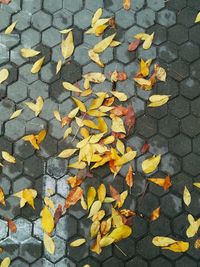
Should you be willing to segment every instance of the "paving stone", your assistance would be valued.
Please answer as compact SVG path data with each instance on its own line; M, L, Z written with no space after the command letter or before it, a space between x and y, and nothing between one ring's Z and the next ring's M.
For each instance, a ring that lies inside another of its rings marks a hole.
M165 9L163 10L158 12L158 23L166 27L169 27L175 24L176 22L176 16L174 12L170 10Z
M53 27L54 25L56 29L57 28L61 30L67 28L69 28L72 24L72 14L68 11L65 9L58 11L55 13L54 12L53 19Z
M23 81L24 83L29 84L33 83L34 81L38 80L38 75L37 73L33 75L31 72L32 66L31 64L27 64L23 65L21 68L20 66L19 73L19 79Z
M67 9L72 12L75 12L82 9L83 5L83 0L78 0L75 2L74 2L70 0L63 0L63 7Z
M200 31L200 25L198 24L195 25L191 28L190 29L189 34L190 40L199 45L200 43L199 39L197 37Z
M52 238L54 239L53 240L55 244L57 253L50 255L52 254L49 254L45 249L45 257L49 260L54 263L60 259L63 258L63 257L66 253L66 246L65 241L56 236Z
M179 96L180 97L175 98L169 102L169 109L170 113L176 117L181 119L182 118L189 114L190 112L190 106L187 100L183 97Z
M192 63L190 67L192 76L197 79L200 80L199 78L200 68L199 66L200 60L195 61L193 64Z
M158 124L159 129L160 133L167 137L172 137L179 133L179 120L175 118L172 116L169 115L165 117L160 120Z
M52 14L56 12L57 11L62 8L62 0L57 0L56 2L53 0L44 0L43 2L43 6L45 10Z
M187 7L182 10L181 11L178 17L178 22L188 27L193 26L195 18L196 18L196 11L193 9L189 7Z
M187 28L181 25L178 25L178 24L170 28L168 32L169 36L168 37L170 41L175 42L175 43L180 45L181 44L187 41L188 39L188 32Z
M193 144L193 151L198 154L200 154L200 146L199 148L200 140L200 136L199 135L197 136L192 140Z
M34 100L38 98L40 96L44 99L48 98L49 94L48 85L45 83L39 80L37 80L28 87L29 96Z
M151 265L156 267L163 266L161 265L168 267L172 267L173 266L171 262L166 259L162 257L159 257L157 258L151 262Z
M175 79L176 80L181 81L185 79L185 78L189 76L189 66L187 62L182 60L178 60L176 61L171 64L171 67L169 71L169 75Z
M198 156L199 155L193 154L195 153L190 153L190 154L185 157L184 156L183 163L183 169L188 173L194 176L198 175L200 173L200 169L199 164L200 160Z
M85 29L89 27L91 23L92 16L93 16L92 12L89 12L91 11L85 9L80 11L74 15L74 24L80 28L83 29Z
M168 63L169 63L176 59L178 55L177 48L177 46L171 42L166 42L164 46L163 44L158 50L160 60L161 59Z
M128 49L128 44L125 43L123 44L116 49L116 54L117 58L120 62L125 63L125 64L130 62L130 61L134 60L136 56L134 52L129 52Z
M180 198L175 195L171 193L168 193L168 194L162 197L161 202L161 212L165 214L167 216L171 218L172 218L181 213L182 207L182 202L181 198Z
M25 126L24 121L20 120L22 119L17 118L16 119L9 121L8 120L5 124L5 136L6 136L13 141L17 141L19 139L24 136L25 132Z
M58 30L53 27L51 27L49 28L42 33L42 43L47 46L49 47L53 47L61 42L61 35Z
M40 114L40 118L44 119L48 121L52 119L53 117L54 119L54 116L53 111L58 110L58 105L55 101L50 98L49 98L44 101L44 105L41 113Z
M151 234L155 236L159 236L163 235L166 236L170 234L171 232L170 224L170 220L166 217L162 215L158 218L158 219L152 222L151 222L150 226L150 230Z
M191 258L187 256L183 256L182 258L177 260L175 266L178 267L185 267L187 266L196 267L198 266L196 261L191 259Z
M176 154L180 156L184 156L191 152L192 148L191 139L189 138L185 135L181 133L182 134L180 134L176 136L172 138L174 139L170 139L169 144L170 151L171 151Z
M12 187L14 192L18 192L24 189L25 188L32 188L33 186L33 182L30 177L26 177L28 176L24 177L18 177L17 180L14 181Z
M20 38L19 34L16 34L12 33L12 35L7 35L9 36L5 35L1 36L1 45L3 45L10 49L14 47L19 44L20 40Z
M5 5L1 4L1 9L4 10L9 13L12 14L16 13L21 10L21 0L16 0L14 3L12 2L9 3L9 5Z
M116 258L112 257L111 258L105 261L102 266L105 267L109 265L112 266L117 265L115 266L123 267L124 266L123 262Z
M191 176L182 171L180 173L176 175L173 179L173 189L177 192L182 195L183 191L185 186L187 186L188 190L191 191L192 191L193 187L193 183L192 185L193 180Z
M193 99L200 95L200 91L199 90L195 90L199 87L199 83L198 80L192 79L193 78L188 78L181 82L180 87L180 92L183 96L187 97L187 98L192 100Z
M136 126L136 129L138 133L146 138L149 138L155 134L157 130L157 125L155 120L149 116L143 115L145 116L141 117Z
M168 140L159 135L157 135L153 136L151 139L150 138L148 142L150 145L149 152L153 154L160 154L162 155L168 152Z
M42 11L39 11L33 15L31 19L31 20L33 27L40 31L42 31L51 26L51 16L46 13Z
M40 40L41 40L41 36L39 32L33 29L30 28L24 31L23 32L21 36L21 42L24 47L32 47L38 44L39 44Z
M46 122L43 120L37 117L34 118L30 120L26 123L26 134L38 133L40 131L46 127Z
M75 267L76 266L75 263L73 263L70 259L66 258L63 259L55 264L54 266L57 267Z
M162 160L160 166L160 170L171 176L176 174L180 171L181 167L180 161L176 156L172 155L169 153L165 155L162 158Z
M41 70L40 75L42 81L47 83L49 84L57 80L58 79L59 79L60 74L55 75L56 66L55 64L51 62L51 63L46 64Z
M38 267L43 266L48 267L52 267L55 265L46 259L44 258L42 258L38 260L34 263L30 265L32 266L30 267Z
M148 60L150 58L155 59L157 55L156 50L156 48L152 46L152 47L147 50L144 50L143 47L139 47L137 51L137 55L140 59L141 58L145 60Z
M104 3L105 8L109 10L114 12L120 10L118 9L122 8L122 4L120 0L116 0L115 2L107 0L105 0Z
M42 5L42 1L40 0L24 0L23 3L23 9L26 11L31 13L32 14L40 10Z
M9 27L10 15L9 13L5 11L1 11L0 16L1 23L0 30L1 31L7 27L8 25Z
M138 256L136 256L136 257L126 263L126 265L127 267L131 267L133 266L138 267L142 266L146 267L148 266L146 261L142 258Z
M63 66L61 72L61 76L64 80L69 82L71 83L75 83L82 78L82 71L80 65L75 61L73 61L68 65Z
M25 98L26 100L27 94L27 85L21 81L18 81L8 86L7 94L8 98L12 100L17 103L24 100Z
M7 63L9 59L9 49L5 46L0 46L0 64Z
M6 238L8 234L7 226L7 222L3 220L0 220L0 226L1 226L0 230L1 228L0 233L0 240L2 240Z
M18 260L12 261L11 266L11 267L14 266L28 267L29 267L28 263L27 263L21 259L16 259Z
M74 54L74 59L78 62L80 63L78 64L84 65L88 64L90 61L90 59L88 55L89 47L85 45L81 44L83 45L78 46L75 51Z
M0 243L3 248L4 248L4 252L2 253L0 257L2 261L5 257L10 257L11 260L13 260L17 258L19 253L19 243L10 237L7 237L7 238L1 241Z
M24 46L20 45L14 48L10 51L10 61L14 63L19 66L20 66L24 63L28 61L29 60L24 58L20 55L20 51L23 47ZM5 56L5 50L4 53L1 54ZM0 49L2 49L1 47Z
M199 47L191 42L187 42L183 44L180 48L179 55L185 60L189 62L192 62L199 58Z
M28 221L24 219L20 218L19 218L14 221L16 225L17 228L17 232L15 233L11 233L11 237L17 241L23 242L24 241L31 237L32 231L32 224Z
M147 9L138 12L136 16L137 22L138 25L145 28L149 27L153 25L155 21L155 12L153 10L146 8Z
M147 4L149 8L150 6L150 8L155 11L159 11L161 9L165 7L165 1L163 0L159 1L161 0L147 0Z
M31 236L28 240L24 241L20 244L20 251L19 255L24 258L27 262L31 263L35 261L36 260L41 257L42 247L42 243L36 239L32 237ZM34 245L34 250L33 248Z
M152 237L150 236L146 236L146 237L137 242L136 249L139 254L143 256L142 257L149 260L154 258L155 257L159 255L159 248L154 246L153 247L152 241Z
M26 174L34 178L36 178L42 175L44 171L44 162L38 157L34 155L24 161L24 170L25 174Z
M135 14L132 10L128 11L127 11L123 9L122 9L117 12L116 13L116 21L117 25L118 25L123 28L126 29L132 26L135 22Z
M187 6L187 4L186 0L176 0L172 2L168 2L167 5L168 6L171 8L175 9L179 11L183 9L183 8Z
M0 181L0 185L3 189L5 195L9 195L11 188L11 183L8 177L3 174L1 175L2 179Z
M39 155L45 158L49 158L51 156L55 156L57 153L57 141L54 139L49 135L48 134L45 138L45 139L40 145Z
M144 197L142 201L142 206L141 204L138 208L139 213L143 214L148 217L149 217L153 210L155 210L159 205L158 198L152 194L151 193L147 193Z
M197 118L192 115L190 115L186 117L181 121L181 128L184 133L192 137L196 136L199 132L200 130L200 126L198 118Z

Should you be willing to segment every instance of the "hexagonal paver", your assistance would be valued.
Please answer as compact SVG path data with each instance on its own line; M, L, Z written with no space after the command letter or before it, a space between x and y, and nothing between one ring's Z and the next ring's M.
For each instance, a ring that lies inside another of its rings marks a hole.
M193 43L191 42L187 42L183 44L180 48L179 54L181 57L189 62L193 62L194 60L198 59L200 52L199 47Z
M48 134L45 138L45 140L40 144L40 148L39 155L45 158L50 158L48 157L53 156L57 155L57 141L54 139L49 135Z
M195 135L199 134L200 130L200 124L199 119L193 116L194 115L190 115L186 117L181 121L181 128L184 133L192 137L197 136Z
M39 267L43 266L50 267L54 267L55 265L46 259L45 258L41 258L35 262L32 264L31 263L31 267Z
M191 67L191 73L193 77L199 80L200 80L199 76L200 72L200 66L199 65L200 61L198 58L198 60L191 64L190 69Z
M180 171L181 167L180 161L176 156L172 155L169 153L165 155L162 158L162 160L160 166L160 170L171 176L176 174Z
M64 8L72 12L75 12L81 10L83 6L83 0L76 0L76 2L74 2L70 0L63 0L63 8Z
M195 88L198 88L200 85L198 81L199 80L191 79L193 78L188 78L181 82L180 87L180 92L183 96L187 97L187 98L192 100L193 99L200 95L200 92Z
M175 118L172 116L169 115L165 117L160 120L158 124L160 133L167 137L172 137L176 135L178 132L179 134L179 120Z
M23 241L20 245L20 251L19 255L28 262L31 263L35 261L41 257L42 251L42 243L36 239L32 237L31 237L25 241ZM34 250L33 248L34 246Z
M152 237L150 236L146 236L146 237L138 241L136 247L137 252L144 258L149 260L154 258L155 257L159 255L159 248L154 246L152 243Z
M174 78L174 79L179 81L183 80L187 77L189 76L190 72L189 68L189 64L187 62L180 59L174 62L172 62L171 67L169 73L170 76Z
M186 101L188 100L180 96L176 98L175 98L169 102L169 110L171 114L178 118L182 118L189 114L190 112L190 106L188 101Z
M42 33L42 43L47 46L50 47L52 47L60 43L61 41L61 35L58 30L53 27L49 28Z
M195 18L196 18L196 12L193 8L187 7L183 9L182 9L178 17L177 18L179 23L180 23L188 27L193 26Z
M157 135L153 136L151 139L150 138L148 142L150 145L149 152L153 154L162 154L160 155L167 153L168 151L168 143L167 139L159 135Z
M200 174L200 160L199 156L193 153L190 153L190 154L185 157L184 156L183 163L183 168L185 171L186 172L194 176L198 176L196 175Z
M40 75L42 76L40 76L42 81L48 83L48 84L52 82L53 82L58 79L60 74L58 72L57 76L55 73L56 65L53 63L51 62L47 64L41 69Z
M130 63L129 62L134 60L135 58L135 53L133 52L129 52L128 49L128 44L125 43L121 45L116 49L116 56L119 61L126 64L126 63Z
M30 98L34 99L33 100L37 99L38 96L41 96L43 99L48 98L49 94L48 85L45 83L39 80L37 80L28 87L29 94Z
M42 31L49 27L50 27L51 23L51 16L46 13L42 11L40 11L38 12L33 15L31 20L32 22L33 27L40 31Z
M176 267L190 266L191 267L197 267L197 263L196 261L191 259L191 258L187 256L183 256L182 258L177 260L176 263Z
M142 27L147 28L153 25L155 21L155 12L153 10L146 8L147 9L138 12L136 16L137 22L138 25Z
M16 21L17 21L17 23L15 27L17 30L22 31L28 28L29 26L30 28L31 18L31 14L29 12L25 11L21 10L23 11L21 11L13 16L12 18L13 22Z
M46 10L52 14L56 12L57 11L62 8L62 0L57 0L56 2L53 0L44 0L43 2L43 6L45 10Z
M148 266L146 261L141 257L138 256L132 259L126 263L126 267L133 267L131 266L139 267L141 266L146 267Z
M126 29L133 25L135 21L135 13L132 11L131 10L127 12L126 10L122 9L120 10L116 13L116 23L121 27L125 29Z
M54 12L53 19L53 26L55 26L55 28L62 29L64 29L70 27L72 24L72 14L68 11L65 9L63 10L61 10L55 13Z
M0 240L2 240L6 238L8 234L7 227L7 222L2 220L0 220Z
M170 220L166 217L162 215L156 220L154 221L150 224L150 231L152 235L156 236L165 235L165 236L169 235L171 231L170 224Z
M56 102L60 103L69 98L70 97L70 93L69 91L64 89L63 86L63 82L62 80L58 80L56 81L52 83L51 82L50 89L50 94L56 101Z
M167 40L167 32L165 27L161 25L157 24L154 25L146 30L150 33L155 32L155 38L153 42L154 44L159 45Z
M66 253L66 246L65 241L60 238L56 236L52 238L54 239L53 240L55 244L56 249L56 253L52 255L47 252L47 250L45 250L45 257L52 262L54 262L54 263L63 257Z
M81 45L77 47L74 54L74 59L82 65L85 65L89 63L90 61L90 57L89 59L88 53L89 47L85 45Z
M41 38L41 36L39 32L35 30L30 28L31 29L28 29L24 31L23 32L21 36L21 42L24 47L32 47L36 45L40 42Z
M158 267L161 266L172 267L173 266L171 262L168 260L162 257L158 257L158 258L154 260L151 262L152 266Z
M147 4L149 8L150 7L152 10L157 11L158 11L164 7L165 7L165 1L163 0L147 0Z
M155 120L149 116L143 115L145 116L141 117L136 126L137 132L141 135L148 138L152 136L156 133L157 129L157 124Z
M42 5L42 1L40 0L24 0L23 3L23 10L24 10L32 14L40 10Z
M191 28L189 32L190 40L197 44L200 44L200 42L198 38L196 38L200 32L200 28L199 24L194 25L192 28Z
M31 223L28 221L22 218L19 218L15 220L15 223L17 228L17 232L15 233L11 233L12 238L16 239L18 241L22 242L26 240L30 237L31 237L32 229L32 223Z
M173 189L177 192L182 195L184 190L184 187L187 186L188 190L191 191L192 191L193 187L193 181L192 177L188 174L184 173L186 172L181 171L180 173L176 175L173 179Z
M17 103L24 100L25 98L26 100L27 94L27 85L21 81L18 80L18 81L14 83L9 86L8 85L8 89L7 94L8 98L16 102Z
M158 198L152 194L151 193L147 193L144 197L143 200L143 204L139 207L139 211L142 215L143 214L148 217L152 212L152 210L156 209L159 205Z
M21 174L22 174L23 170L23 163L19 160L17 158L17 160L15 164L7 165L3 168L3 173L7 175L10 179L14 179L15 178Z
M27 263L21 259L17 259L17 260L12 261L12 265L15 266L25 267L29 267L28 263Z
M10 257L11 261L12 260L18 257L19 253L19 244L16 240L12 239L10 236L0 242L0 244L4 249L4 251L2 255L1 254L1 259L6 257Z
M139 33L144 32L144 29L140 27L139 27L136 25L134 25L134 26L130 28L130 29L125 32L125 39L129 42L133 42L134 38L134 34L135 35Z
M176 16L174 12L170 10L165 9L163 10L158 12L158 23L164 26L169 27L175 24L176 22Z
M18 118L14 119L16 120L13 120L6 122L5 127L5 136L6 136L10 139L14 141L16 141L20 138L24 136L25 132L25 126L24 121L23 121Z
M177 50L177 46L171 42L166 42L165 45L163 45L158 49L159 53L159 58L160 58L168 63L169 63L175 59L177 58L178 54Z
M112 266L116 266L123 267L123 262L118 259L114 257L112 257L110 258L103 263L102 266L103 267L110 266L108 265Z
M200 145L199 147L200 143L200 135L196 136L192 141L193 141L193 151L198 154L200 154Z
M38 79L38 74L36 73L37 74L33 74L31 73L32 65L33 64L27 64L23 65L21 68L20 66L19 73L19 79L23 81L23 82L27 84L31 84L32 83Z
M74 24L80 28L83 29L85 29L89 27L91 23L92 16L93 16L92 12L89 12L91 11L84 9L86 10L82 10L74 15Z
M65 175L66 173L66 166L67 164L66 160L54 158L52 158L48 160L47 165L47 172L49 175L54 177L58 179Z
M36 117L30 120L26 123L26 133L28 134L37 133L43 129L46 128L46 122L40 118Z
M60 237L65 239L66 240L67 240L76 234L77 230L77 220L75 220L72 216L66 215L65 214L59 221L56 227L56 234ZM69 226L70 224L70 228ZM67 232L66 230L67 228Z
M170 138L169 145L170 151L171 151L180 156L184 156L191 152L192 148L191 139L184 135L184 134L180 134L171 139Z
M18 192L24 189L25 188L32 188L33 186L33 181L30 179L32 178L30 178L26 176L27 177L18 177L17 180L16 179L13 183L13 190L14 192Z
M182 202L181 198L179 198L175 195L171 193L168 194L162 197L161 202L161 212L162 212L171 218L174 217L180 213L182 209Z
M10 14L9 13L5 11L1 11L0 15L0 19L2 23L1 23L0 27L0 31L1 31L6 28L9 24L10 18Z
M26 174L34 178L36 178L41 175L43 174L44 170L44 162L39 158L35 155L32 156L24 161L24 170L25 174Z
M66 65L62 67L61 74L62 78L66 81L70 82L71 83L75 83L81 79L82 77L82 71L81 67L76 61L72 61L71 63Z
M71 267L75 267L76 266L74 262L73 262L68 258L64 258L58 262L54 265L52 266L59 267L64 267L68 266Z
M14 106L13 102L7 99L5 99L0 102L0 107L1 121L5 121L8 120L14 111Z
M181 25L176 25L172 27L171 27L168 32L169 36L168 37L170 41L175 42L175 43L180 45L181 44L187 41L188 39L188 32L187 28Z
M69 184L67 183L67 179L70 177L66 175L66 176L63 177L57 181L57 193L61 195L61 196L65 198L68 193L70 190ZM65 164L65 168L66 170L66 166Z

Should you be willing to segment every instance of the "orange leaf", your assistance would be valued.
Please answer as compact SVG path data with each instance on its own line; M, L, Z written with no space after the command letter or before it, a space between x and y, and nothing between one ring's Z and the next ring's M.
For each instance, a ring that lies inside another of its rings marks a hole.
M118 201L122 200L120 199L120 195L118 191L111 185L109 185L109 186L111 197L117 201Z
M57 224L59 220L62 215L63 211L62 206L61 204L58 204L58 206L55 211L54 216L54 224L56 225Z
M125 10L129 10L131 6L131 0L123 0L123 6Z
M9 228L12 233L16 233L17 229L15 222L10 219L7 219L8 228Z
M71 206L75 205L81 198L83 194L83 190L79 187L75 187L77 188L72 189L69 193L66 199L65 204L65 208L67 209Z
M160 215L160 207L157 208L151 213L150 218L151 221L154 221L158 219Z
M128 172L125 179L127 184L130 188L133 186L133 169L131 165L130 164Z
M141 41L139 40L141 39L136 39L134 42L130 43L128 47L128 51L135 51L138 47L139 46Z
M68 183L68 185L69 183L72 188L73 188L80 185L83 181L82 179L78 179L75 175L74 177L69 177L67 181Z
M161 178L149 178L148 180L162 187L163 187L164 191L165 191L169 188L170 188L172 184L171 185L170 176L167 176L165 179Z

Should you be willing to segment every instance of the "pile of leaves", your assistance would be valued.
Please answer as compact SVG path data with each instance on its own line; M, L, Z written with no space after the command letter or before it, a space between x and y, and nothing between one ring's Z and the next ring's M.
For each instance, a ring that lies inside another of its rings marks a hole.
M62 117L58 110L52 110L55 117L60 123L60 127L65 129L63 139L73 138L70 146L63 150L57 157L66 159L70 157L70 163L67 167L77 169L77 175L68 178L66 182L70 185L71 189L67 196L64 207L60 203L56 208L51 198L54 193L51 189L44 198L44 206L41 212L41 224L44 234L44 245L47 251L52 254L56 253L55 245L51 236L61 216L66 213L68 209L79 202L91 222L90 230L91 246L91 251L100 254L103 248L129 237L132 232L132 225L134 216L141 216L136 210L122 208L134 184L134 175L133 162L137 155L137 151L126 145L125 141L128 135L132 133L137 122L133 105L127 103L128 96L123 92L116 91L116 85L118 81L123 81L127 80L127 74L116 70L109 77L113 87L104 92L93 92L93 85L104 83L106 76L99 72L88 73L83 75L83 84L82 88L77 84L72 84L67 81L63 82L63 89L71 92L75 107L70 113ZM114 178L126 164L129 164L128 171L124 179L128 188L121 193L110 183L107 188L103 181L97 188L90 186L86 192L82 186L86 179L93 179L93 170L104 166L109 169ZM145 61L141 58L139 70L133 79L141 90L152 90L157 81L166 82L166 71L157 64L152 67L152 59ZM65 63L70 59L74 52L73 29L63 29L60 33L64 36L60 48L61 54L55 70L56 75ZM121 45L119 41L115 40L116 34L114 33L96 44L88 52L90 59L103 69L105 65L101 58L101 54L109 47L115 47ZM116 27L113 18L102 18L103 11L100 7L95 13L91 22L91 28L84 34L90 34L101 36L108 27ZM189 249L189 242L177 241L171 238L156 236L152 241L154 245L177 252L183 252ZM128 48L129 54L136 50L141 44L144 49L149 49L154 39L154 34L138 33ZM37 196L37 191L32 188L26 188L13 195L20 199L20 209L27 204L35 210L34 200ZM153 155L142 162L143 173L148 175L155 171L161 162L161 155ZM36 134L32 133L21 138L26 142L30 142L35 150L39 150L41 144L46 136L46 128ZM149 99L149 108L162 106L167 103L170 97L169 95L152 95ZM149 178L146 180L161 187L166 191L172 186L170 176L157 178ZM25 105L34 112L35 116L39 115L43 108L44 102L40 95L34 102L26 102ZM195 220L190 213L188 219L190 225L186 233L189 238L196 234L200 225L200 220ZM7 164L15 164L17 159L6 151L1 151L4 162L0 163L2 168ZM25 47L21 49L21 55L26 58L35 57L42 52ZM41 70L46 57L42 57L34 63L31 71L33 75ZM86 242L86 237L81 237L70 242L69 246L74 247L80 246ZM190 205L191 199L190 191L185 187L183 198L186 205ZM9 77L8 69L0 69L0 84ZM148 220L153 221L160 217L160 207L156 207ZM15 233L18 229L12 219L6 218L10 230ZM17 22L14 22L6 29L5 34L12 34ZM2 188L0 188L0 203L6 206L6 200ZM22 114L23 109L18 109L9 118L14 119ZM142 154L148 152L149 144L145 143L141 150ZM124 1L124 8L128 10L130 6L130 1ZM8 266L10 260L5 258L1 266ZM87 98L91 99L89 106L84 105ZM200 248L200 241L196 240L195 247ZM80 141L74 144L77 135ZM75 132L73 124L77 126ZM200 187L197 182L195 186Z

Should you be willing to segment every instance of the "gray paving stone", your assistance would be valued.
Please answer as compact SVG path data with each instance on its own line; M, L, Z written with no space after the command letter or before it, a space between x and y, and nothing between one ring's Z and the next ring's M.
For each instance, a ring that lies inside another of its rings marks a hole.
M69 28L72 24L72 14L68 11L65 9L59 11L55 13L54 12L53 19L53 27L54 25L56 29L57 28L61 30L62 29Z
M23 9L26 11L31 13L32 14L40 10L42 5L42 1L40 0L24 0L23 3Z
M67 0L63 0L63 7L67 9L72 12L76 12L82 9L83 5L83 0L76 0L76 3L75 1Z
M52 47L60 43L61 41L61 35L58 30L53 27L51 27L49 28L42 33L42 43L47 46L50 47Z
M12 19L13 23L15 21L17 21L17 23L15 28L20 31L24 31L26 29L30 27L31 21L31 14L27 11L23 11L23 10L13 16Z
M20 120L22 119L17 118L14 120L12 120L5 123L5 136L6 136L13 141L17 141L20 138L24 136L25 132L25 126L24 121Z
M155 20L155 12L153 10L149 9L144 9L146 10L143 10L137 13L136 17L137 19L137 24L142 27L146 28L152 26L154 24Z
M51 26L51 16L46 13L43 12L43 11L39 11L33 15L31 19L31 20L33 27L40 31L42 31Z
M56 2L53 0L44 0L43 5L44 9L51 13L52 14L56 12L57 11L62 8L62 0L57 0Z

